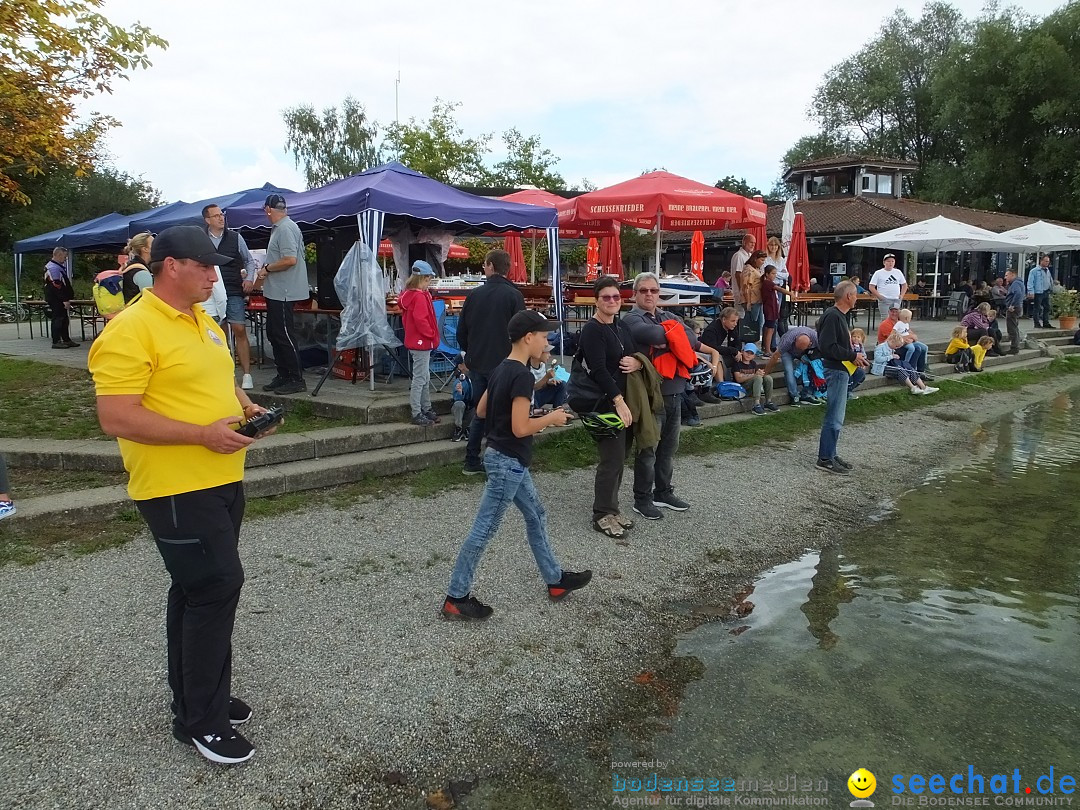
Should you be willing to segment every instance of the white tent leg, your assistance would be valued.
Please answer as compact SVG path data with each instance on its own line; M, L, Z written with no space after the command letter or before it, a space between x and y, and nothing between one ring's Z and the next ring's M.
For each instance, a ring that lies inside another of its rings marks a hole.
M16 318L16 326L17 338L21 338L21 330L19 314L20 297L19 282L21 272L22 254L14 253L15 261L14 268L15 280L15 304L14 311Z
M662 214L658 212L657 217L655 247L655 261L656 273L658 277L662 275L661 264L661 234Z

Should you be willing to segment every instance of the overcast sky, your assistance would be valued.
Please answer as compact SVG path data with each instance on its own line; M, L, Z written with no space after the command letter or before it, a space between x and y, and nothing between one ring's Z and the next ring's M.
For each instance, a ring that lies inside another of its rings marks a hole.
M900 6L917 18L923 3L906 0L653 0L554 0L544 3L474 1L389 3L277 0L168 3L161 0L106 0L103 13L116 24L140 21L171 43L167 51L151 51L152 67L116 84L112 95L92 99L87 106L124 122L106 140L117 168L150 181L169 201L198 199L269 183L300 190L306 186L285 147L281 109L298 104L335 105L351 93L378 122L395 119L395 78L401 76L398 99L401 120L427 116L436 97L461 103L457 116L467 135L499 133L512 126L536 136L561 159L556 169L572 184L586 178L601 187L658 167L710 184L731 173L768 192L777 176L780 158L798 137L814 131L804 112L824 73L875 35L885 18ZM1027 12L1042 16L1061 5L1061 0L1024 0ZM982 0L953 0L969 18L980 13Z

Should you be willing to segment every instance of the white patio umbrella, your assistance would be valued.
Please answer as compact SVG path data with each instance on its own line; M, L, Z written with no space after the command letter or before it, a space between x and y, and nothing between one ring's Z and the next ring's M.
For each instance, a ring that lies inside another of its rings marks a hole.
M1025 245L997 233L943 217L937 217L898 228L848 243L848 246L871 247L910 251L918 253L935 252L934 294L936 297L940 251L984 251L1013 253L1030 249Z
M782 229L781 242L785 257L789 252L792 239L795 216L794 206L792 201L788 200L785 205L782 217Z
M1027 252L1068 251L1080 250L1080 231L1040 220L1028 225L1013 229L1002 233L999 237L1027 245Z

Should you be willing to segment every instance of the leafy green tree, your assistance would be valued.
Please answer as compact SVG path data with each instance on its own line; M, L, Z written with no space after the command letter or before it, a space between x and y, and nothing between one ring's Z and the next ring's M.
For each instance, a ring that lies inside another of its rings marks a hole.
M378 165L381 161L381 150L376 141L378 133L378 124L368 119L365 108L351 95L342 102L340 110L333 106L327 106L319 116L310 104L297 105L282 111L283 119L287 129L286 151L292 151L296 167L302 167L309 188L317 187Z
M744 178L737 178L733 175L729 175L716 182L714 187L750 198L763 193L758 189L750 186Z
M4 0L0 5L0 198L26 205L31 198L23 189L25 179L37 177L55 165L74 167L80 174L89 171L95 160L95 149L103 133L120 123L109 116L94 114L80 121L76 109L77 100L107 91L131 71L150 66L147 50L167 47L167 42L138 22L127 28L114 24L97 11L105 0Z
M550 191L565 189L566 183L562 176L552 168L558 163L558 158L548 149L541 146L539 137L535 135L527 137L523 136L517 128L511 128L503 133L502 137L506 148L507 156L496 164L490 176L490 184L494 186L519 187L530 185Z
M643 231L629 225L621 225L620 232L620 245L622 256L624 262L633 262L655 255L655 236L651 232Z
M461 105L436 99L430 118L424 122L413 117L405 124L395 123L387 125L384 146L385 150L406 166L444 183L487 186L491 174L484 165L484 158L489 149L491 134L483 134L476 138L466 138L456 119L455 111Z

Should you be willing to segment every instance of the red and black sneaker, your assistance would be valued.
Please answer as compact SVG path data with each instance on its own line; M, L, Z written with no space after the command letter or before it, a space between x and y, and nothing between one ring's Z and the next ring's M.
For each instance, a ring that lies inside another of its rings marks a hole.
M547 586L549 597L552 601L559 601L563 599L572 591L580 589L586 586L592 580L592 574L591 570L579 572L564 571L559 582L555 584L550 584Z
M445 618L451 620L483 620L489 618L494 612L492 608L482 603L470 594L462 598L447 596L441 610L441 615Z

